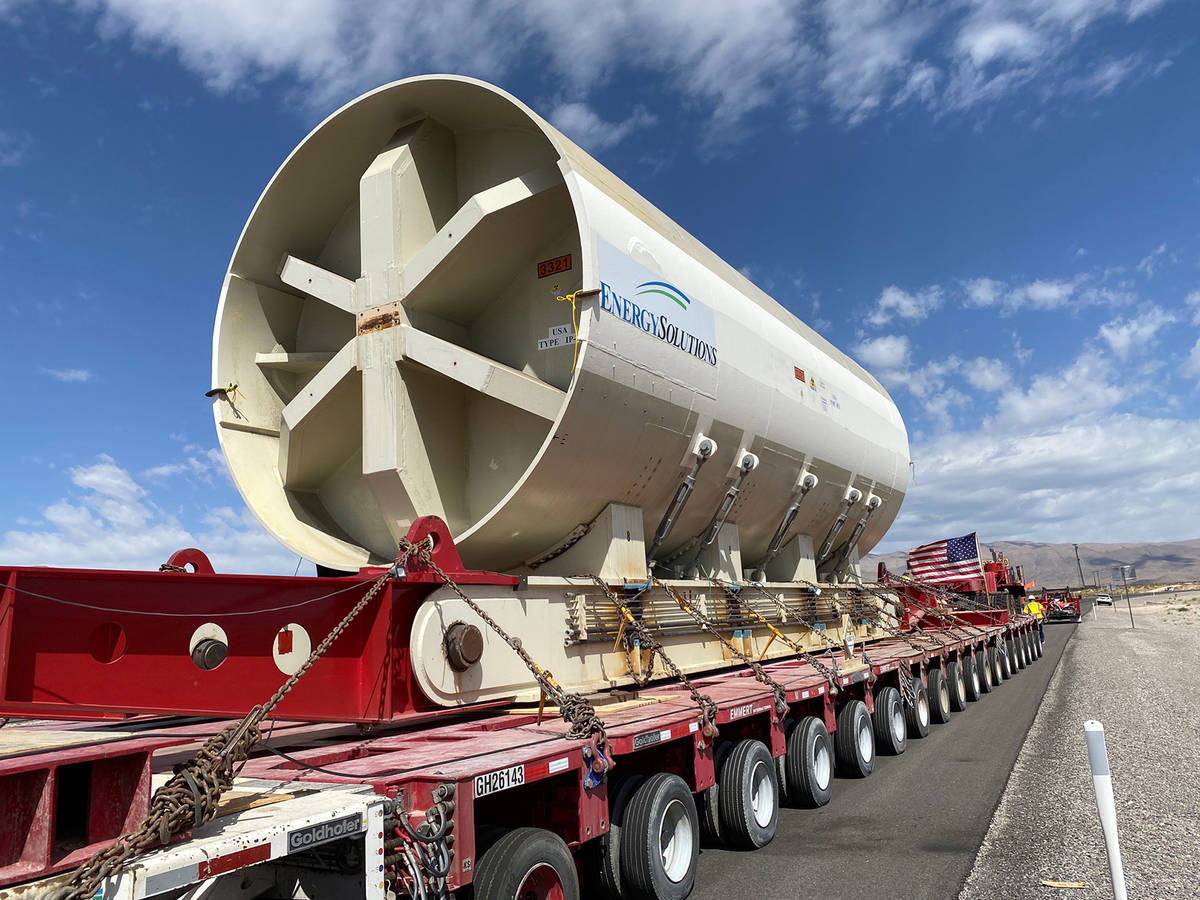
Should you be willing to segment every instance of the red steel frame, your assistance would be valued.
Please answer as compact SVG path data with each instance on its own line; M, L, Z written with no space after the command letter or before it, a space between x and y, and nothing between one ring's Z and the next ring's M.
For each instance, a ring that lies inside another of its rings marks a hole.
M355 579L214 576L197 550L172 558L195 565L195 573L136 573L18 568L0 570L0 714L82 716L119 712L178 712L240 716L277 687L281 677L269 651L282 626L294 621L322 637L361 594L358 590L304 606L292 605L328 594L332 586L367 584L384 569L365 570ZM282 718L399 723L440 716L445 721L369 738L328 741L288 752L291 760L264 754L247 762L242 775L273 780L367 784L421 820L440 784L454 787L452 891L471 882L476 823L549 827L574 848L608 831L607 784L585 787L587 741L568 739L560 719L520 710L499 714L478 708L467 718L428 705L408 678L405 654L411 610L439 581L414 563L403 584L392 584L280 707ZM165 726L126 740L0 759L0 833L30 835L20 848L0 842L0 886L68 867L146 813L151 751L190 739ZM817 715L833 733L840 704L861 698L870 710L879 688L899 685L901 667L917 678L959 656L1034 628L1028 616L1009 621L1007 610L939 613L939 599L905 583L893 586L907 605L901 628L937 636L937 648L926 650L900 639L870 644L870 667L838 676L836 697L824 675L801 659L768 663L764 667L785 690L790 716ZM713 740L704 738L695 706L683 686L669 683L638 692L639 704L598 705L618 767L631 772L674 772L697 793L714 784ZM720 739L761 739L777 758L785 751L785 722L774 714L772 692L744 669L696 680L697 688L717 702ZM87 825L85 848L56 853L57 773L74 764L103 822ZM187 652L187 638L199 623L245 611L236 617L237 652L213 672L199 672ZM415 523L409 539L435 534L435 560L458 583L516 584L515 577L465 571L444 525L434 518ZM516 766L523 767L520 785L476 798L476 779ZM83 605L70 607L71 629L62 629L62 605L21 592L17 588ZM172 611L179 617L161 618L97 610ZM107 779L102 761L110 758L125 776ZM111 623L127 638L118 658L105 662L118 646Z
M315 646L386 568L367 568L351 577L327 578L214 574L202 552L187 549L172 556L171 565L193 564L195 572L145 572L35 568L0 568L0 716L48 716L71 717L143 713L239 716L270 695L285 677L273 661L272 648L292 637L290 626L303 626ZM280 717L309 721L372 723L419 719L445 713L418 690L408 664L409 631L415 609L442 581L431 571L412 560L402 581L389 581L380 598L361 613L321 661L322 677L303 679L279 706ZM517 577L466 570L443 522L428 516L413 524L408 536L414 543L434 535L433 560L459 584L517 585ZM214 670L202 671L191 660L189 644L195 630L208 622L221 626L229 637L229 657Z

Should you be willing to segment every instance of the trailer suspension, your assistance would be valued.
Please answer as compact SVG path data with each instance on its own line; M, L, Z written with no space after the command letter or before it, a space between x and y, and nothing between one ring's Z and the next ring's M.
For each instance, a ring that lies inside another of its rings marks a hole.
M683 684L701 712L700 723L703 737L710 740L717 736L715 721L718 711L717 704L708 696L699 692L689 677L680 670L667 654L661 643L653 634L633 613L604 580L597 575L593 574L588 576L600 588L619 611L622 617L622 633L627 625L635 631L640 642L651 650L651 662L655 654L659 657L672 676ZM624 634L618 634L618 643L622 640ZM627 659L630 654L626 651Z
M686 613L704 630L711 634L720 641L722 645L751 668L756 679L771 689L775 697L775 708L777 716L781 719L787 714L788 708L785 691L765 670L760 663L735 646L722 634L710 619L694 607L671 587L650 573L649 578L652 583L665 590L681 609Z
M591 770L588 777L588 786L593 787L602 782L613 763L604 725L590 702L580 694L563 689L549 670L538 664L524 648L521 640L510 635L482 608L469 597L438 565L432 557L432 541L414 545L403 538L400 543L402 551L410 552L431 571L517 654L536 679L544 699L549 698L557 706L560 717L569 725L568 736L574 739L588 739L589 743L585 750L585 756L590 756Z

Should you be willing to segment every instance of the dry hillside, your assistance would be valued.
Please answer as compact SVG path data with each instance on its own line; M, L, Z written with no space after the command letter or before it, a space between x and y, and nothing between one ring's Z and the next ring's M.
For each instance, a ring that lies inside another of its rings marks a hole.
M1085 578L1091 583L1093 570L1099 570L1102 584L1108 582L1111 564L1126 563L1136 565L1137 583L1156 583L1200 581L1200 538L1186 541L1151 543L1079 543L1079 552ZM1009 557L1010 563L1023 565L1026 578L1035 580L1039 586L1080 585L1072 543L1041 543L1021 541L997 541L983 544L986 556L989 547ZM899 552L880 555L870 554L863 561L863 576L874 578L878 561L884 560L892 572L904 572L906 553Z

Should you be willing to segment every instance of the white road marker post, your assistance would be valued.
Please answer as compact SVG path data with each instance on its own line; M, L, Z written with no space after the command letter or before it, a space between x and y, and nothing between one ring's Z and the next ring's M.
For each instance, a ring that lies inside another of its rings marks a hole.
M1100 721L1089 720L1083 723L1095 794L1108 857L1114 900L1126 900L1126 887L1119 842L1113 790L1106 748L1104 727Z

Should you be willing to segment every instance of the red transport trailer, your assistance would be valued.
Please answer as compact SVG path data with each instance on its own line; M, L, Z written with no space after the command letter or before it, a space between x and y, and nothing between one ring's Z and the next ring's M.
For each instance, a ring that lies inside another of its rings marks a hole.
M884 603L892 614L887 637L702 677L680 678L590 698L604 735L575 736L553 707L429 710L406 685L391 613L429 591L429 571L416 563L366 579L294 579L215 575L193 554L194 573L112 573L24 569L0 570L0 685L7 714L113 719L4 728L0 738L0 896L32 896L151 815L161 833L141 828L141 843L120 845L57 896L170 897L212 881L234 879L246 896L444 897L471 886L476 897L576 898L581 880L620 896L683 898L692 890L701 838L753 850L774 836L779 805L822 806L833 798L833 771L859 778L872 774L876 753L897 754L1039 657L1033 622L1004 608L954 608L944 592L911 583L839 586L853 595L852 615L865 616ZM149 799L180 763L222 755L201 741L217 732L238 735L246 724L222 719L262 698L267 667L229 650L237 679L204 703L194 685L205 652L193 653L187 677L166 654L136 653L153 635L131 634L132 622L166 592L178 599L177 613L156 626L164 634L193 628L189 607L224 608L263 628L282 612L319 630L339 617L287 591L307 582L309 600L317 583L339 614L372 583L386 584L387 600L369 605L280 706L280 713L209 810L202 780L183 789L181 835L161 824L175 814ZM463 570L446 535L436 557L457 583L495 583L496 575ZM75 637L49 634L44 609L65 603L83 616ZM132 678L95 678L96 665L119 672L128 656Z

